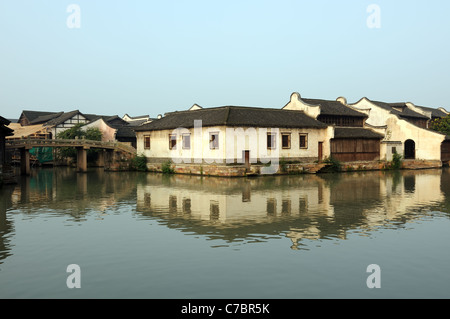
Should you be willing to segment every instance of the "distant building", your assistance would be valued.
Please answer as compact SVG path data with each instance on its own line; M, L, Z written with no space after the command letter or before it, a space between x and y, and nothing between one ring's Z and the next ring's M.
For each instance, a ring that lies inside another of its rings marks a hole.
M33 139L47 139L51 138L52 134L50 129L46 127L42 124L39 124L23 126L19 123L11 123L7 126L14 131L13 135L6 138L9 139L20 139L24 138Z
M90 114L86 116L92 121L87 124L83 126L83 130L91 127L94 128L98 128L102 133L102 141L117 141L127 143L136 148L136 134L134 131L133 126L123 119L116 115L112 116L99 116Z
M51 119L52 119L63 114L63 112L54 112L38 111L34 111L24 110L21 114L18 121L22 126L25 126L37 124L41 124L45 123Z
M51 134L49 137L52 138L56 138L59 133L78 124L83 124L89 122L86 116L78 110L76 110L69 112L53 112L31 111L23 111L19 119L19 123L23 126L36 125L41 124L46 127Z
M126 114L121 118L128 123L133 126L139 126L145 123L151 122L153 119L148 116L150 115L146 115L136 116L132 117L127 114Z

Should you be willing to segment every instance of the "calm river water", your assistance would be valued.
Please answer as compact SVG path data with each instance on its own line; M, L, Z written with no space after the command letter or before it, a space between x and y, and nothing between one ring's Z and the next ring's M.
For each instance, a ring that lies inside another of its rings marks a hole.
M32 170L32 176L20 179L19 184L0 187L0 298L272 298L276 299L325 298L450 298L450 169L392 172L358 172L337 174L266 177L235 179L186 176L166 176L150 173L110 172L94 169L85 174L78 174L70 168ZM68 289L67 278L72 274L66 270L71 263L79 266L81 288ZM371 274L366 268L373 264L379 265L378 280L382 287L370 289L366 281Z

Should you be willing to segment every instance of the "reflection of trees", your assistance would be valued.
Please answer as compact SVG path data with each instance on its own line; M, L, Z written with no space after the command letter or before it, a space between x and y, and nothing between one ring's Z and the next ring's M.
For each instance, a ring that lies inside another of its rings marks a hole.
M23 211L29 211L30 215L34 214L42 208L48 211L51 210L56 214L71 214L75 221L82 221L84 213L90 211L103 212L109 207L116 204L117 202L135 195L135 191L137 174L130 172L106 172L101 169L94 169L86 173L76 173L73 169L65 167L60 167L53 169L34 170L32 176L23 178L14 190L12 197L14 205L20 205Z

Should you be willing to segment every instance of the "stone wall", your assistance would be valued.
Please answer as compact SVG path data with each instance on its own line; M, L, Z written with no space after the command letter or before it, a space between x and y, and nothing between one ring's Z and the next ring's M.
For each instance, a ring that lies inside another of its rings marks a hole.
M265 167L264 165L252 165L248 169L243 165L216 165L212 164L208 165L194 164L170 164L174 174L200 175L209 176L235 177L254 176L263 176L261 169ZM284 175L313 174L320 173L322 169L329 165L325 163L288 163L284 164L280 163L278 169L274 175ZM358 162L353 162L341 163L341 172L385 170L389 168L389 162L383 161L362 161ZM411 160L404 160L402 163L402 169L407 169L411 170L416 169L441 168L443 163L439 161ZM163 163L147 163L148 171L155 172L162 172Z

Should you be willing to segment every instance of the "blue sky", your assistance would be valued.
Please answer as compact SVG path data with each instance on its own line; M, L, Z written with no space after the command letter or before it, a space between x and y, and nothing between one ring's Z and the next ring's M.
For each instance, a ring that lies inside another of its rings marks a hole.
M0 0L0 115L9 118L18 118L22 110L67 111L78 109L82 112L121 116L126 113L133 116L147 114L153 117L160 113L186 109L195 103L207 107L227 105L282 107L287 103L292 92L299 92L303 97L333 99L343 95L351 103L363 97L389 102L410 101L418 105L450 108L450 18L450 1L357 0L339 1L262 0L188 1L46 0ZM66 10L70 4L77 4L80 9L81 28L68 28L67 21L71 13ZM380 9L381 28L369 28L367 7L375 3Z

